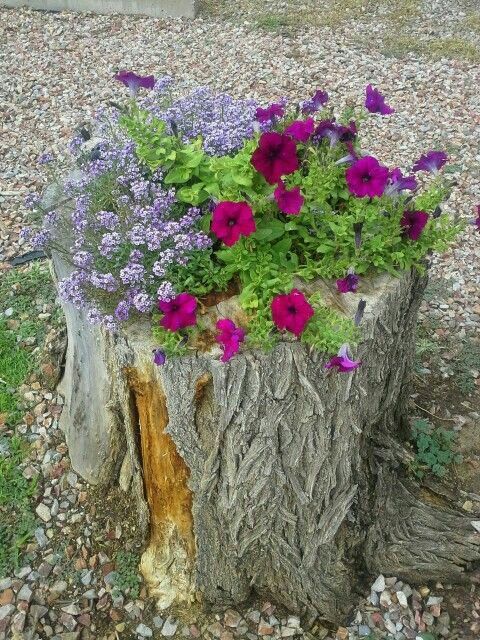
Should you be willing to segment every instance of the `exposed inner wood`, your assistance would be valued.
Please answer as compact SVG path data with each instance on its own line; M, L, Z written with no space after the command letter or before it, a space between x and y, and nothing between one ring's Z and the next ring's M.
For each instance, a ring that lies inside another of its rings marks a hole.
M159 606L169 606L173 599L179 599L178 591L173 583L180 580L183 590L191 582L190 575L195 555L195 540L193 531L192 494L188 486L189 470L179 453L171 437L165 432L169 421L165 395L161 387L146 374L129 367L127 371L127 379L134 396L138 417L145 491L150 513L150 533L149 546L142 560L142 569L152 591L159 599ZM161 571L174 563L178 564L179 575L173 580L175 573ZM193 588L187 588L187 592L180 594L181 599L190 600L193 596Z

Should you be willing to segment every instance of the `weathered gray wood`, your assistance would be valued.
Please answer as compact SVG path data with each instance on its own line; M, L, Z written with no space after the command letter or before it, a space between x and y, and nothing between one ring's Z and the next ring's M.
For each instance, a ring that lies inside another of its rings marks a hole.
M62 420L74 468L92 482L106 484L120 480L122 487L132 489L132 507L137 507L144 532L150 521L147 550L142 558L142 570L161 607L195 598L217 603L241 602L253 589L303 613L340 621L350 608L360 576L366 569L416 580L461 579L471 562L480 560L479 536L450 500L430 489L430 500L406 475L400 464L409 454L401 444L414 346L415 321L425 281L412 273L399 278L379 277L363 284L362 296L367 302L359 351L364 364L352 375L331 374L324 369L326 357L297 343L284 342L269 353L244 352L225 365L218 361L218 352L190 354L157 368L152 361L153 342L147 322L130 325L116 338L89 326L82 314L66 308L69 345L62 389L66 400ZM327 299L352 317L361 295L339 296L327 283L316 283ZM65 273L65 265L57 254L54 258L56 275Z

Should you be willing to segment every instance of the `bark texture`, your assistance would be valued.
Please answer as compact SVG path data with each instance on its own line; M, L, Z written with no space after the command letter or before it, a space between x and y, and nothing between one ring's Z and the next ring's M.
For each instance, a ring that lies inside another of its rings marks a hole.
M130 488L143 530L149 534L141 568L161 607L198 597L213 603L233 603L245 600L253 589L303 613L339 622L349 610L361 575L367 570L397 575L411 580L461 579L467 569L480 559L479 536L449 496L415 486L402 469L409 455L400 442L406 411L408 373L412 365L415 323L425 279L406 273L402 278L378 277L360 292L367 303L358 355L364 363L353 375L335 375L325 371L325 356L293 342L280 343L270 354L247 352L222 365L215 353L193 354L155 368L152 361L153 344L147 324L136 323L121 336L113 337L89 326L82 314L65 308L69 339L63 391L66 401L62 419L74 468L91 482L107 484L119 479L122 487ZM353 317L360 295L337 296L326 283L315 283L327 299ZM65 264L55 256L55 272L64 275Z

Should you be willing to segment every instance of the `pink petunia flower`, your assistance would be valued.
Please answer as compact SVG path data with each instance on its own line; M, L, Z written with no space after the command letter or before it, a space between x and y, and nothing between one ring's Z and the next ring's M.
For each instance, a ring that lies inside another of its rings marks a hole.
M413 241L418 240L427 222L429 217L428 213L421 211L417 211L405 210L400 223L403 229L403 234Z
M256 230L256 226L251 207L245 202L239 202L226 201L218 203L213 212L211 228L212 232L228 246L232 246L239 240L240 236L249 236Z
M221 358L221 362L226 362L232 358L238 351L240 346L240 343L244 341L245 336L245 332L241 327L237 327L233 321L229 319L221 319L217 321L216 326L220 333L217 335L216 339L223 347L223 354Z
M141 76L134 73L130 71L122 70L113 77L120 82L127 86L131 94L135 96L139 89L139 88L152 89L155 83L154 75L146 76Z
M273 103L266 108L258 107L255 113L255 117L258 122L263 123L269 122L277 118L282 118L285 111L284 107L280 104L276 103Z
M358 289L359 278L356 274L352 273L348 273L346 277L342 279L338 279L336 282L337 290L341 293L345 293L354 292Z
M302 142L306 142L310 138L313 133L315 127L313 118L308 118L305 120L298 120L294 121L285 129L284 133L292 138L297 141Z
M307 300L302 292L297 289L293 289L289 294L284 294L278 295L272 300L271 307L273 321L279 330L286 330L292 333L297 337L303 332L309 320L314 314L314 310Z
M305 200L300 191L300 187L295 187L290 190L286 189L284 184L281 180L274 191L274 197L280 210L284 213L290 215L298 215L300 212Z
M153 360L154 364L158 366L162 366L165 364L166 360L166 354L159 348L158 348L153 351Z
M348 345L344 343L340 348L337 356L333 356L325 365L325 369L337 368L338 372L343 372L347 373L353 371L361 365L361 361L356 361L351 359L348 355Z
M264 176L267 181L271 184L277 183L282 176L290 174L297 170L299 166L295 142L288 136L280 134L276 132L268 132L262 134L259 141L259 145L252 155L251 162L255 169Z
M197 301L195 297L187 293L181 293L168 302L163 300L158 301L158 308L164 314L160 321L160 325L166 329L174 332L179 330L196 324L196 317Z
M371 156L364 156L358 160L347 169L346 174L346 179L348 187L351 193L358 197L370 197L381 196L384 192L387 182L389 173L388 169L380 164L377 159Z

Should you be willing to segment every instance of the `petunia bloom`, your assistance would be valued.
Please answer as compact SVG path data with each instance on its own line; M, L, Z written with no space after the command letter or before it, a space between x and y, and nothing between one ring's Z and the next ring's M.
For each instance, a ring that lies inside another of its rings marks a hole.
M365 106L369 112L374 113L378 113L382 115L386 115L394 113L395 110L393 108L386 104L384 96L376 89L369 83L366 88Z
M282 176L290 174L297 170L299 166L295 143L289 136L280 134L276 132L268 132L262 134L259 140L259 145L252 155L251 162L255 169L264 176L267 181L271 184L277 183Z
M480 204L476 206L476 213L477 217L473 220L473 224L480 233Z
M229 319L221 319L217 321L216 326L220 333L217 335L216 339L223 347L223 354L221 358L221 362L226 362L232 358L238 351L240 346L240 343L244 341L245 336L245 332L241 327L237 327L233 321Z
M414 191L417 187L417 181L415 176L403 176L402 172L399 168L395 168L390 171L388 178L388 182L387 186L385 190L385 195L389 195L389 196L408 190Z
M245 202L240 202L224 201L217 204L213 212L211 229L214 234L228 246L232 246L239 240L240 236L249 236L256 230L256 226L251 207Z
M446 163L448 158L446 153L442 151L436 151L432 150L427 153L422 155L416 162L413 166L413 171L416 172L421 171L425 171L433 173L437 173Z
M364 156L358 160L347 169L346 174L346 179L348 187L351 193L358 197L371 197L380 196L384 193L389 173L387 168L381 165L376 158L369 156Z
M297 337L303 332L309 320L314 314L314 310L307 300L302 292L297 289L293 289L289 294L284 294L278 295L272 300L271 307L273 321L279 330L286 330L292 333Z
M354 292L358 289L359 278L356 274L352 273L348 273L346 277L336 281L337 290L341 293L345 293Z
M153 361L155 365L160 366L164 365L166 361L166 354L162 350L158 348L153 351Z
M160 325L166 329L174 332L179 330L196 324L196 317L197 301L195 297L187 293L181 293L169 301L161 300L158 301L158 308L164 314L160 321Z
M337 356L333 356L325 365L326 369L336 368L340 372L345 372L345 373L353 371L361 365L361 361L356 361L351 359L348 355L348 345L344 343L340 348Z
M429 218L428 213L420 211L405 210L400 223L403 229L403 234L413 241L418 240Z
M357 132L356 122L352 121L347 125L336 123L334 119L328 119L319 122L314 131L313 135L314 141L319 141L325 138L329 139L331 148L339 142L343 142L345 143L350 142L355 139ZM349 148L350 154L351 152L351 148Z
M300 187L295 187L290 190L286 189L284 184L281 180L274 192L274 197L280 210L284 213L290 215L298 215L303 205L305 200L300 191Z
M273 103L266 108L257 107L255 114L255 117L258 122L263 123L269 122L277 118L283 117L285 110L281 104Z
M305 120L297 120L293 122L285 129L284 133L287 135L300 142L306 142L311 136L314 130L314 118L308 118Z
M151 89L153 88L155 83L155 79L153 75L145 76L141 76L134 73L130 71L122 70L113 77L120 82L127 86L129 90L132 95L136 95L140 88Z
M311 114L316 112L328 102L329 97L327 91L317 90L313 96L309 100L305 101L301 104L302 113L306 115Z

